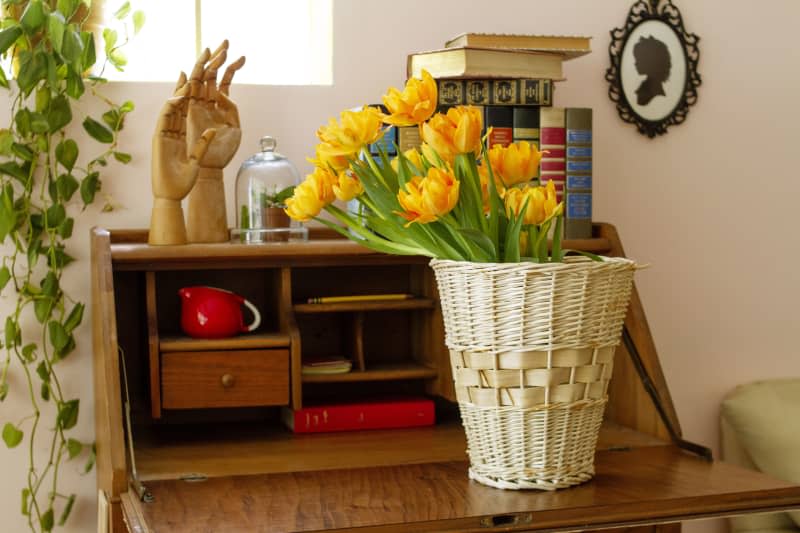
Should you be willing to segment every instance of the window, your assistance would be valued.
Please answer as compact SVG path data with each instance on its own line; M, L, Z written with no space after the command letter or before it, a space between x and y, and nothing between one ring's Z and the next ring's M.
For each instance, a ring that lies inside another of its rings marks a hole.
M286 85L323 85L332 83L332 0L132 0L133 9L145 11L146 19L144 27L122 50L129 60L124 72L120 73L108 65L104 73L107 78L129 81L176 81L181 70L189 74L199 54L206 46L213 51L225 39L230 40L228 63L243 55L247 58L246 65L236 73L235 83ZM114 10L114 6L109 6L108 17Z

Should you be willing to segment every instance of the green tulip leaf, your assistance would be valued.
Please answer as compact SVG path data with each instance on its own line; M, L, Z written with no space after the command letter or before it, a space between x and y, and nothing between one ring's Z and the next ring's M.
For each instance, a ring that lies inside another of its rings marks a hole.
M23 432L11 423L6 423L3 428L2 435L3 440L8 448L13 448L20 444L24 436Z

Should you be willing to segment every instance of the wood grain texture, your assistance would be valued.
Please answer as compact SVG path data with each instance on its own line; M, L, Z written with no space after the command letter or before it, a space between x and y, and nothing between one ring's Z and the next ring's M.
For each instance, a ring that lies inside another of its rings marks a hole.
M281 405L289 404L289 351L284 349L250 350L195 352L169 352L162 354L162 405L164 409L181 409Z
M722 463L709 463L666 445L597 453L597 475L592 481L570 489L551 492L497 490L467 480L467 462L450 462L368 468L216 478L203 482L155 481L148 484L156 503L143 505L143 515L154 531L175 533L207 531L245 532L330 531L361 527L363 532L468 531L530 531L559 528L590 530L614 526L678 521L750 511L800 507L800 487L768 478L762 474Z
M273 332L271 333L252 333L229 338L217 339L202 339L187 337L160 337L159 345L161 352L188 351L233 350L288 347L290 343L289 335L283 333Z
M149 370L151 415L155 420L161 417L162 400L161 395L161 377L159 343L158 318L157 293L155 272L148 270L145 274L146 318L148 341L148 352Z
M97 488L105 492L109 500L113 515L120 515L119 494L125 490L127 485L127 469L125 441L123 430L119 359L117 352L117 330L114 300L114 291L110 252L110 237L107 231L100 229L92 229L91 237L92 335L93 357L93 380L95 396L104 400L95 402L94 416L95 426Z

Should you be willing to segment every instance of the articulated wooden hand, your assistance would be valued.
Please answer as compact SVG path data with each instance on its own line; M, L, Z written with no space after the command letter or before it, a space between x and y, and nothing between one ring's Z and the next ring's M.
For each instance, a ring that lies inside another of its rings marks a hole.
M187 134L185 118L188 96L177 96L168 100L161 110L152 142L151 178L154 201L152 210L148 243L156 245L177 244L185 244L187 240L181 201L195 185L200 167L200 162L206 154L210 144L215 137L216 130L212 128L205 129L201 135L190 144L192 150L187 150Z
M189 97L186 116L187 140L190 144L200 138L208 128L216 129L216 135L201 160L197 182L189 195L188 203L187 232L189 242L224 242L229 238L225 205L223 170L236 153L241 141L241 132L238 109L229 98L229 89L235 72L243 66L246 57L240 58L226 68L221 81L217 85L217 72L227 59L228 40L212 53L207 48L198 60L188 81L182 76L184 83L176 91L176 95Z

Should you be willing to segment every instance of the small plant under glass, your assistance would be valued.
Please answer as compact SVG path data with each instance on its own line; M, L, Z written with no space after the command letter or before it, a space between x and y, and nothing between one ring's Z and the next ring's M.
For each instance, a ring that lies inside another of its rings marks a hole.
M300 177L294 165L287 159L274 151L277 143L274 138L267 136L261 139L261 152L247 159L242 165L237 175L236 190L237 216L237 226L232 232L232 239L237 242L250 243L278 242L293 240L306 240L308 231L298 222L291 219L285 212L286 200L292 196Z

